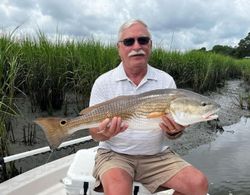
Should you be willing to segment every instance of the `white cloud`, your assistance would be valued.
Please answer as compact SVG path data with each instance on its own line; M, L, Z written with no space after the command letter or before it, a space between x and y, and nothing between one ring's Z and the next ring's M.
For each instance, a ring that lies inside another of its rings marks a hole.
M125 20L132 18L138 18L144 20L151 29L154 43L162 44L167 48L172 48L180 50L196 49L202 47L206 47L210 49L217 44L224 44L234 46L250 32L250 18L248 13L250 9L250 3L246 0L192 0L188 1L184 0L146 0L142 1L126 0L122 1L118 0L98 0L94 1L84 0L44 0L40 1L30 0L2 0L0 3L0 27L4 30L12 30L21 24L20 32L34 33L39 29L50 37L58 31L58 33L72 37L76 36L89 37L94 37L101 40L112 41L116 40L118 28Z

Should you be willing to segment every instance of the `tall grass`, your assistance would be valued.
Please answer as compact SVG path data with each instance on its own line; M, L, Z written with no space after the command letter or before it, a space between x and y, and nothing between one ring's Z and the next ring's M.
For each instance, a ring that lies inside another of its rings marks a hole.
M14 98L18 89L19 84L16 78L20 72L20 67L18 64L19 52L16 48L14 43L11 41L11 35L5 36L0 39L0 49L1 47L0 56L0 156L7 156L10 154L9 149L9 141L8 137L11 130L7 127L10 127L10 119L18 114L17 109L13 101ZM14 162L12 162L7 166L3 165L2 169L2 173L0 176L0 181L5 180L17 174L15 167Z
M241 67L242 71L242 77L249 87L250 89L250 59L243 59L238 61L237 60L237 65Z
M22 54L19 59L20 64L22 68L24 82L21 87L23 92L25 92L30 97L33 107L39 105L41 110L48 110L52 115L53 109L60 109L65 97L65 92L69 90L75 93L76 101L79 102L87 98L93 83L97 76L115 66L119 60L115 46L109 45L104 45L97 41L92 40L66 41L61 40L59 35L55 42L49 41L48 39L43 33L39 32L37 38L32 39L27 37L17 43L15 43Z
M59 34L55 41L50 41L43 33L39 31L36 37L27 36L18 40L14 38L6 36L0 37L1 61L0 72L2 76L2 80L6 80L7 71L6 67L16 66L12 69L18 72L14 74L15 78L10 78L8 85L12 85L10 93L14 94L13 89L21 91L29 96L34 109L38 104L41 110L48 110L52 115L53 109L60 109L65 99L65 93L69 91L73 92L80 109L86 104L93 82L99 75L115 67L119 62L119 56L115 45L105 45L98 41L92 39L80 40L63 40ZM213 90L219 86L223 86L226 79L243 77L247 83L250 79L249 60L238 60L228 57L212 53L199 51L191 51L183 53L176 51L167 51L161 48L157 48L153 50L150 60L150 64L171 74L176 80L178 87L190 88L195 91L202 92L209 90Z
M67 82L67 89L73 89L76 98L76 102L82 102L83 104L78 106L80 110L84 104L86 106L86 103L88 99L94 80L101 74L116 66L119 62L118 54L115 47L111 45L104 45L99 42L92 40L83 40L77 43L71 42L67 42L67 53L69 57L68 59Z
M65 99L65 93L69 91L75 93L76 102L79 103L79 107L83 107L80 102L84 104L89 95L94 80L101 74L115 67L119 62L119 56L115 45L105 45L98 41L92 39L80 40L63 40L59 34L55 41L50 41L40 30L35 38L27 36L22 39L17 40L11 37L5 36L0 37L1 59L0 73L6 84L6 75L9 75L5 67L16 71L14 78L10 78L8 85L12 85L10 93L14 96L14 91L18 89L30 97L34 110L37 105L43 110L48 110L52 115L53 109L60 109ZM250 79L249 67L249 60L238 60L228 57L212 53L199 51L191 51L183 53L176 51L170 52L160 48L157 48L153 50L150 60L150 64L171 74L176 80L178 87L190 88L195 91L202 92L209 90L213 90L219 86L223 86L226 79L243 77L247 83Z
M243 67L240 66L238 62L241 60L236 60L232 58L213 53L198 51L191 51L184 53L174 51L168 52L160 48L153 51L150 63L163 70L171 74L175 79L178 87L189 88L195 91L200 92L204 92L210 90L215 90L216 88L224 85L225 80L229 79L238 78L242 76L243 71Z

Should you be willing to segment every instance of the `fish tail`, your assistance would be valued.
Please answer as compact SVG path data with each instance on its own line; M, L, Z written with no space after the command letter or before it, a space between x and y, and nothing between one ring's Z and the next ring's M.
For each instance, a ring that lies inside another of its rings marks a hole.
M46 117L48 118L37 118L34 122L40 126L44 132L47 139L49 143L50 148L53 149L57 148L69 135L67 130L63 128L61 124L62 118L50 117Z

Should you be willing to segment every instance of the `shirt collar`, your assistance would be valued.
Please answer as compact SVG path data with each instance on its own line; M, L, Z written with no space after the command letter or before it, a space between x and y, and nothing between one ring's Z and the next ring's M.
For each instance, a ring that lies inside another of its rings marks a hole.
M115 70L115 81L131 80L127 77L127 76L124 69L122 61ZM157 76L153 70L153 67L148 64L147 67L147 72L143 80L158 80Z

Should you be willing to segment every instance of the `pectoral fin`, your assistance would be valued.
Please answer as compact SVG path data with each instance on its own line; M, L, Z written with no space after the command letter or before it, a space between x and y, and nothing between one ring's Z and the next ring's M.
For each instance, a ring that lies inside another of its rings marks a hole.
M147 117L148 118L157 118L162 116L166 114L163 112L152 112L148 114Z

